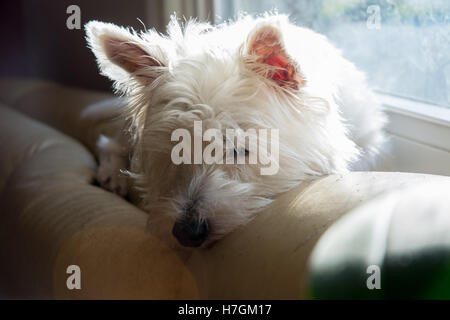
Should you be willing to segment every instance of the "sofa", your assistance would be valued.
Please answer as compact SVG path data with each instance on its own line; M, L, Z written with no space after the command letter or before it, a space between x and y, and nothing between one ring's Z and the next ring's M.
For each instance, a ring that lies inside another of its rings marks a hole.
M171 237L169 222L162 219L149 223L147 213L140 210L135 196L125 199L100 188L95 182L96 161L92 137L101 132L113 131L114 122L90 123L77 120L85 108L92 104L111 99L112 94L64 86L40 79L0 79L0 269L0 297L11 299L292 299L327 298L384 298L407 297L432 298L449 297L450 277L448 253L450 246L450 177L392 172L355 172L327 176L301 185L281 195L246 226L230 234L207 249L188 249L179 247ZM381 288L367 288L368 267L375 265L381 269ZM81 289L69 289L67 284L72 264L78 266L81 273ZM417 289L411 289L414 283L419 284Z

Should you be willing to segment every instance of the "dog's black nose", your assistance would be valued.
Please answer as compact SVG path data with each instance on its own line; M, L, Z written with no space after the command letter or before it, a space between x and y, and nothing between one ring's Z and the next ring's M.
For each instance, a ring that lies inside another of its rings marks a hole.
M206 239L209 233L209 228L208 224L206 220L202 220L202 221L191 219L177 221L174 225L172 232L177 239L181 245L188 247L199 247Z

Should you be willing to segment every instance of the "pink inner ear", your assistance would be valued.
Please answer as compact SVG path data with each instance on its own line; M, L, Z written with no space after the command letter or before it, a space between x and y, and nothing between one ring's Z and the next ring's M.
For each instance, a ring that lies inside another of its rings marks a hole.
M270 77L281 86L287 85L293 88L303 85L304 81L297 73L293 64L291 63L289 58L281 44L279 39L273 30L262 30L254 39L250 47L250 53L258 57L257 61L274 67L280 68L270 73Z
M147 52L146 52L137 45L123 40L112 38L107 38L103 40L103 44L106 54L111 61L125 70L130 73L133 73L145 67L154 66L160 66L160 64L154 59L149 56Z

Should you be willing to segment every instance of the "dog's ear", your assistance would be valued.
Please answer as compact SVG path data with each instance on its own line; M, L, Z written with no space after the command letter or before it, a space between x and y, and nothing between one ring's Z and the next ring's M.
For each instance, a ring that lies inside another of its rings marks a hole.
M149 84L159 76L167 63L166 58L162 49L157 44L153 44L145 40L134 32L131 32L127 29L112 24L95 21L90 21L85 27L88 44L95 55L102 74L113 80L118 84L126 84L131 79L145 85Z
M280 30L275 26L268 24L263 24L255 27L248 36L244 48L245 52L245 56L251 69L267 78L272 80L281 87L289 87L297 90L306 82L300 72L299 68L293 59L291 59L287 53L283 42L283 38Z

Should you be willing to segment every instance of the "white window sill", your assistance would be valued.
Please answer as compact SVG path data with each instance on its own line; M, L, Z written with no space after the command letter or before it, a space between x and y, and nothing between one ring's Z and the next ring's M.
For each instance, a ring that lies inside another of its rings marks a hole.
M422 102L380 93L378 95L389 117L389 123L387 127L387 131L393 134L419 142L437 148L450 152L450 109Z
M388 116L389 120L386 130L390 136L390 150L388 151L390 163L385 166L390 171L398 171L415 172L446 175L450 175L450 109L426 103L384 94L378 94L379 98L383 105Z

